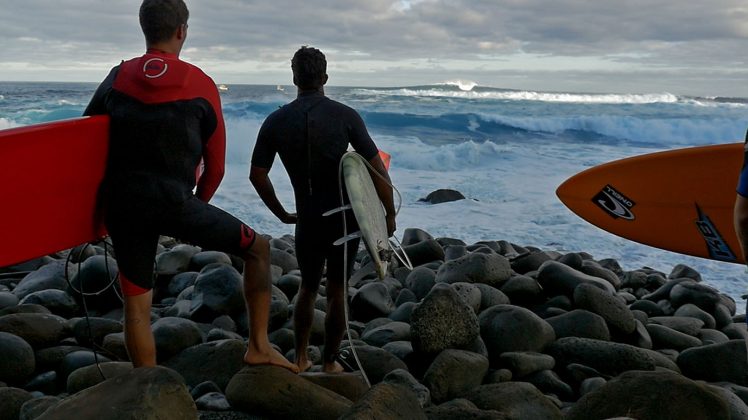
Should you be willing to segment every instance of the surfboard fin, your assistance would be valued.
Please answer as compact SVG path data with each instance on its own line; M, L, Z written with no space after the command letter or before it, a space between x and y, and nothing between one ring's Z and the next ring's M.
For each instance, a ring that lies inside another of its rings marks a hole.
M337 246L347 242L351 240L356 239L361 237L361 231L357 231L340 238L334 242L333 243L334 246Z
M350 204L347 204L347 205L332 209L328 211L323 213L322 216L329 216L346 210L350 210L352 208Z

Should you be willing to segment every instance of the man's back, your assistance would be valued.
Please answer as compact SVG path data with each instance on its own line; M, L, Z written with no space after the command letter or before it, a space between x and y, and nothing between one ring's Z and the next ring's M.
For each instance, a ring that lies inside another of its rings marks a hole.
M215 165L223 170L224 131L218 95L215 85L202 71L170 54L150 50L143 56L124 62L114 69L97 93L86 111L86 115L105 113L111 115L110 154L107 175L107 185L121 193L151 198L161 197L169 201L180 202L190 196L196 182L196 169L205 152L217 147Z
M326 97L322 93L301 94L295 101L276 111L268 117L260 131L252 158L252 166L269 168L272 164L274 154L278 153L289 175L295 191L297 210L302 217L306 213L316 215L340 205L338 164L343 154L347 151L349 144L368 161L377 154L377 150L357 112L349 107Z

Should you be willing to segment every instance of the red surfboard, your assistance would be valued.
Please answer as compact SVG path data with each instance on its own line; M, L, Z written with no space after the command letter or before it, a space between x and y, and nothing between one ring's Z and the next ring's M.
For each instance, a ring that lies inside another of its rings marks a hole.
M738 263L744 263L733 225L733 210L736 197L735 191L743 159L743 143L687 148L643 155L610 162L586 170L565 181L555 192L568 208L587 221L613 234L645 244L671 251L716 260Z
M99 186L105 171L108 147L109 118L104 116L78 118L10 129L0 131L0 198L0 267L8 266L79 245L105 236L106 232L97 214L96 198Z

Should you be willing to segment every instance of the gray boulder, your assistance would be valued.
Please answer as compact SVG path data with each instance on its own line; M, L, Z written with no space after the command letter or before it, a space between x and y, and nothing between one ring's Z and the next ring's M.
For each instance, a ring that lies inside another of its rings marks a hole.
M460 258L448 261L440 266L436 276L436 282L454 283L458 282L479 283L483 283L495 287L499 287L512 276L512 270L510 264L507 258L498 254L489 254L477 252L472 252Z
M0 316L0 332L4 332L16 335L22 338L35 349L39 349L53 346L60 342L69 332L65 319L56 315L36 313L19 313Z
M22 385L29 379L34 372L36 367L34 351L30 345L22 338L16 335L4 332L0 332L0 365L0 381L10 384L15 384Z
M426 420L426 416L418 402L417 396L408 388L399 385L388 383L381 383L373 387L345 413L339 417L340 420L379 419L395 419Z
M510 351L533 351L540 352L555 340L555 334L553 328L544 320L525 308L509 305L497 305L482 312L478 319L480 326L480 334L487 348L492 366L497 366L499 362L499 354Z
M311 382L283 368L272 366L247 366L233 377L226 388L226 396L232 407L250 413L280 419L319 418L340 418L352 405L351 401L344 397Z
M583 283L576 287L573 293L574 302L579 308L588 310L599 315L605 320L608 325L625 334L629 334L634 331L635 327L634 316L624 302L623 302L614 295L605 291L594 285L587 283Z
M200 273L196 279L192 296L191 319L198 322L210 322L215 318L221 315L232 315L242 313L245 309L242 285L242 276L236 269L229 265L219 264L212 264L205 267Z
M199 414L187 388L177 373L169 369L161 367L140 368L108 380L65 399L57 405L50 408L41 415L37 420L74 419L149 420L169 420L196 419Z
M731 417L727 403L706 385L691 380L675 373L666 371L647 372L631 371L612 379L598 389L585 395L567 412L566 419L573 420L579 419L627 417L641 419L726 419ZM663 394L663 390L667 390L666 398Z
M435 354L449 348L459 349L470 345L478 337L480 330L477 317L472 309L458 294L453 288L446 284L435 286L418 307L413 310L411 317L411 335L414 351Z
M446 349L439 354L426 372L422 382L430 389L432 400L436 403L441 403L464 395L469 391L481 385L489 367L488 359L482 355L462 350Z
M746 351L746 344L744 340L732 340L725 343L714 344L687 349L680 353L677 359L677 363L684 375L694 379L699 379L711 382L731 382L738 385L748 386L748 359Z
M188 385L193 387L208 380L214 381L223 391L231 379L244 366L243 357L246 351L246 344L240 340L223 340L204 343L188 348L165 362L163 365L180 373Z
M553 328L557 338L570 337L588 338L606 341L610 341L610 332L604 319L600 316L590 311L580 309L576 309L570 312L544 319Z
M561 420L563 416L558 407L532 384L523 382L506 382L483 385L473 390L466 398L472 402L481 410L496 410L502 417L497 418L511 419L515 420L528 419Z

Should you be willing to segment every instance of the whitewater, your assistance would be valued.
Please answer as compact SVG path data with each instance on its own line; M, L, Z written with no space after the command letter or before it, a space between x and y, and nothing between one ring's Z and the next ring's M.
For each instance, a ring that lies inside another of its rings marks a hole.
M520 245L564 252L588 251L597 259L616 258L626 271L646 266L668 273L676 264L686 264L701 272L704 282L735 298L742 313L748 273L743 266L681 255L628 241L593 227L565 208L555 196L555 189L567 178L589 167L616 159L676 148L743 141L748 122L748 98L690 97L664 92L623 94L525 91L480 86L470 81L454 81L433 85L383 88L361 87L328 87L326 95L359 110L379 148L392 154L391 177L402 196L396 236L400 236L406 227L421 228L436 237L444 236L462 239L469 243L481 240L505 240ZM268 114L296 97L293 86L229 85L228 91L221 93L227 130L227 172L213 203L236 215L260 231L275 236L293 233L293 226L280 224L262 203L248 181L248 163L259 127ZM80 116L97 85L88 83L0 83L0 129ZM292 189L278 158L270 174L280 199L289 210L293 208ZM461 191L469 199L435 205L425 205L417 200L442 187Z

